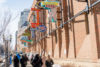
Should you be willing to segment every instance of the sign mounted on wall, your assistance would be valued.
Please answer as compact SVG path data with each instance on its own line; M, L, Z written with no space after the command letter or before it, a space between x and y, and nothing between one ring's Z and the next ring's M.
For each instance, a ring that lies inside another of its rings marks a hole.
M30 31L34 31L39 30L38 26L37 28L30 28Z
M41 11L41 9L33 8L31 8L31 11L36 11L37 13L37 18L36 16L37 20L36 22L39 23L39 11Z
M59 7L59 1L40 1L38 2L37 2L36 6L42 8L46 9L50 9L54 8Z
M57 20L57 9L55 7L54 9L50 9L48 13L50 14L48 16L49 22L55 22L56 24Z
M21 41L26 43L30 43L32 40L28 40L28 37L26 36L22 36L20 40Z
M31 43L31 40L19 40L22 42Z
M36 16L36 20L36 22L32 21L34 22L31 22L31 27L34 28L39 27L37 26L41 25L39 18L40 19L39 11L40 13L41 9L33 8L31 8L31 11L36 11L36 15L35 17L34 15L33 20L34 20Z
M40 25L42 25L42 23L31 23L31 27L34 28L36 28Z
M31 35L33 39L35 37L35 33L34 32L36 31L32 30L34 31L31 31Z
M48 28L44 25L40 25L39 28L40 32L45 32L47 29Z

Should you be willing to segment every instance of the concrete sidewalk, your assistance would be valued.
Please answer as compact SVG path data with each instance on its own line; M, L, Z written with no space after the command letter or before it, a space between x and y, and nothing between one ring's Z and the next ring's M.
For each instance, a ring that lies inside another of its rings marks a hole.
M30 63L28 61L27 67L32 67ZM14 67L12 63L10 66L10 67ZM21 67L21 65L18 66Z
M58 64L54 64L53 67L60 67L62 66ZM33 66L29 63L31 62L28 62L27 67L31 67ZM12 65L14 64L10 65L10 67L15 67ZM19 66L21 67L21 65Z

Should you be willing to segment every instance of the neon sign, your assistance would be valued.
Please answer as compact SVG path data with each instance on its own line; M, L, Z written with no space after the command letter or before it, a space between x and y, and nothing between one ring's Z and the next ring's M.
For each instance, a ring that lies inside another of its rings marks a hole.
M41 8L47 9L56 8L54 7L59 7L59 1L39 1L39 3L38 1L36 5Z
M40 23L31 23L31 27L34 28L38 27L38 26L43 24Z
M47 29L48 28L44 25L40 25L39 28L40 32L45 32Z
M57 11L55 7L54 9L50 9L48 13L50 14L48 16L49 22L56 22L57 20L56 21L57 17L57 12L56 14Z
M40 21L39 18L39 11L41 11L41 9L33 8L31 8L31 11L36 11L37 13L37 18L36 23L31 23L31 27L34 28L38 27L38 26L42 24L38 22Z
M39 25L39 27L35 28L30 28L31 31L34 31L39 30L41 32L45 32L47 29L48 28L44 25Z
M37 13L37 23L39 23L39 13L40 9L32 8L31 9L32 11L36 11Z

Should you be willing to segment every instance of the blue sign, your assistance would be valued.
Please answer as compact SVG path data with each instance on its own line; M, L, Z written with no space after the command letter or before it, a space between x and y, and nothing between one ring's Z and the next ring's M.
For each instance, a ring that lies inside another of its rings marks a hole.
M36 37L35 36L34 32L37 30L39 30L38 26L37 28L30 28L31 34L32 34L32 38Z
M30 32L31 31L39 30L39 28L37 27L35 28L30 28Z
M27 36L23 36L22 35L21 40L27 40L29 38Z
M39 25L39 28L40 32L45 32L47 29L48 28L44 25Z
M31 31L32 35L32 38L36 37L35 36L34 31Z

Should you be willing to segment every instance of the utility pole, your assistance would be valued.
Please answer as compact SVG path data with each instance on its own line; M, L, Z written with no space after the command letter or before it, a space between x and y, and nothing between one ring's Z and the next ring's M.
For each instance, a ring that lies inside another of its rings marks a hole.
M5 47L5 67L9 67L9 48L11 41L11 34L10 36L10 40L8 39L9 40L5 39L5 36L3 34L3 39ZM9 46L8 47L8 45L9 45Z
M8 45L7 47L8 43L7 40L6 40L4 35L3 34L3 39L5 47L5 67L8 67Z
M18 32L17 30L15 35L16 37L16 53L17 51L17 36Z

